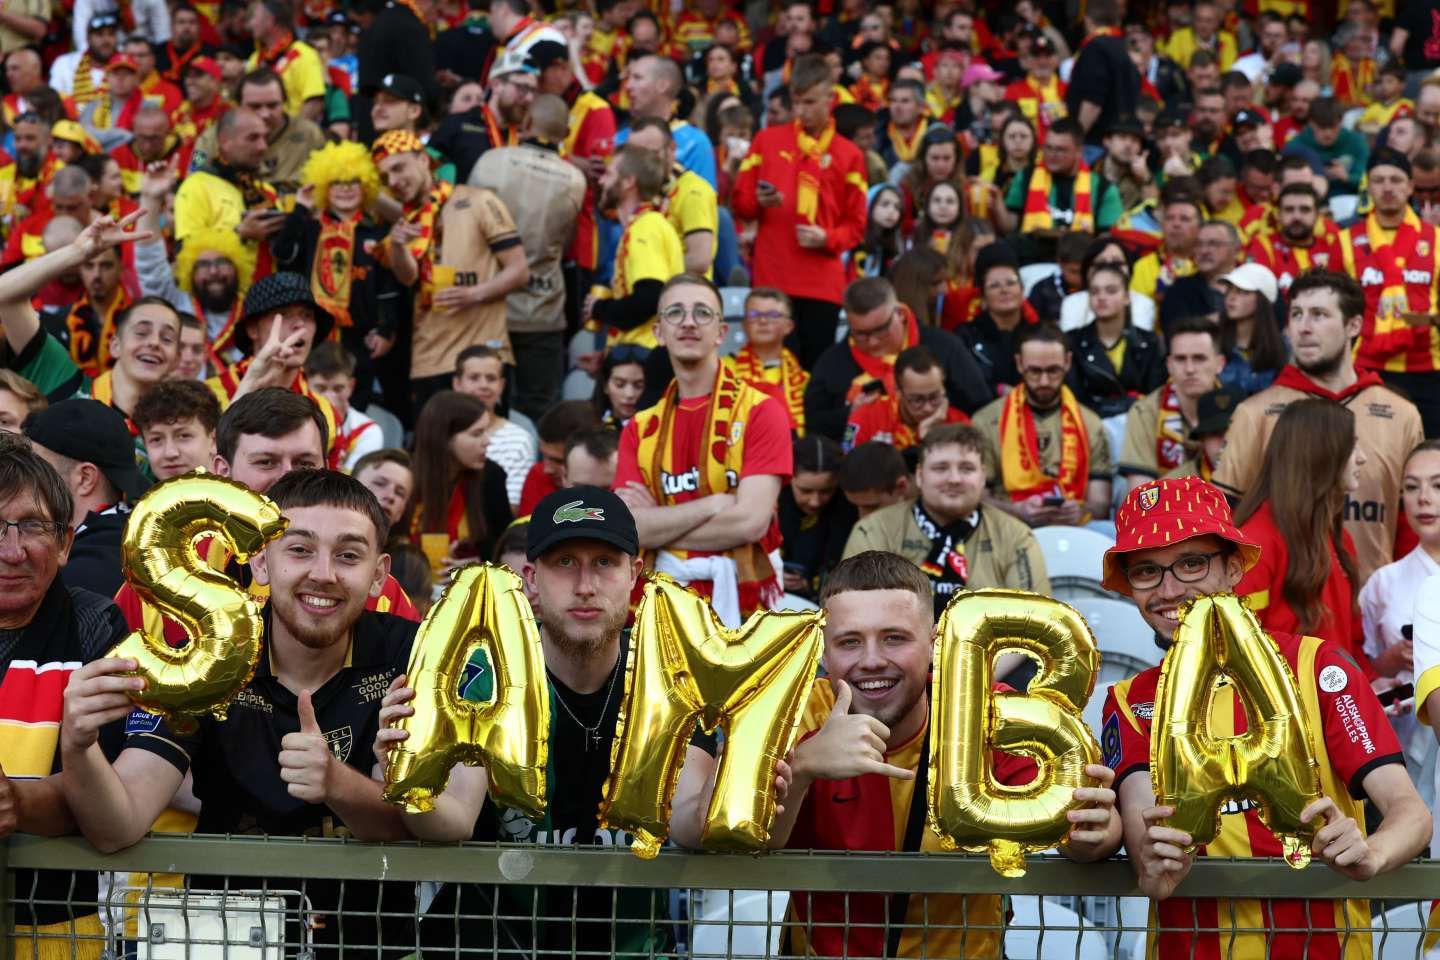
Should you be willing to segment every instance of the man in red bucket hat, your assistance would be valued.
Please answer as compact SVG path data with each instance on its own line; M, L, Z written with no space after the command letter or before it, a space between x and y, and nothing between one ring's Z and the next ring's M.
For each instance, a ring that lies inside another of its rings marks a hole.
M1185 855L1191 836L1164 824L1175 808L1156 805L1149 770L1151 731L1160 667L1113 685L1104 706L1102 740L1106 766L1114 768L1126 848L1143 892L1154 900L1151 923L1159 956L1347 957L1369 951L1369 933L1345 935L1345 930L1368 930L1370 913L1367 900L1239 900L1171 898L1196 856L1267 857L1283 855L1280 841L1267 829L1250 801L1226 805L1217 840ZM1319 822L1311 855L1346 877L1363 881L1409 861L1425 848L1430 835L1430 818L1407 773L1399 745L1363 672L1340 647L1316 638L1276 633L1270 634L1297 677L1306 724L1316 745L1323 797L1304 810L1305 819ZM1104 556L1104 587L1132 597L1163 648L1172 642L1183 603L1204 595L1231 592L1261 552L1235 525L1226 500L1217 487L1194 476L1152 481L1132 489L1116 515L1117 542ZM1246 714L1232 682L1217 683L1210 715L1217 736L1244 733ZM1366 836L1361 801L1368 796L1384 818L1374 834Z

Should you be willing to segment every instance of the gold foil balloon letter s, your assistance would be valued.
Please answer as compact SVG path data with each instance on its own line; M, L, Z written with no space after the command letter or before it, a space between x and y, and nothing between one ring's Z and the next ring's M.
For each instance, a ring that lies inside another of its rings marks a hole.
M443 792L454 764L485 765L490 794L496 801L537 819L545 812L549 725L549 698L542 644L530 604L525 598L520 578L504 567L477 563L457 571L438 603L428 613L415 638L407 671L408 684L415 690L414 714L396 724L411 735L392 750L386 774L384 800L403 805L409 813L433 810L435 796ZM467 662L478 647L485 656L480 668L490 670L489 700L475 704L460 698L459 687Z
M250 680L258 659L264 629L260 606L232 578L210 568L199 555L195 541L203 535L215 536L241 563L285 530L286 522L273 502L236 482L216 476L191 474L157 484L136 504L127 522L122 545L122 562L126 578L140 599L181 624L191 641L182 648L171 648L162 637L133 631L107 655L137 660L137 674L147 681L146 689L131 695L140 708L162 715L180 730L192 729L196 718L208 712L223 721L229 703Z
M655 856L668 833L670 805L695 725L711 732L723 726L726 740L700 841L707 849L757 851L765 849L775 814L775 767L791 748L822 650L822 613L755 613L738 630L725 629L705 600L661 574L651 576L637 611L623 701L600 811L603 824L628 830L634 837L631 851L644 859Z
M1315 827L1299 819L1304 807L1321 796L1317 760L1304 722L1295 676L1276 644L1236 595L1223 594L1198 598L1181 609L1179 627L1161 668L1151 741L1151 774L1157 803L1176 809L1166 824L1190 834L1196 846L1212 842L1221 830L1219 807L1230 801L1254 801L1266 826L1281 839L1288 863L1297 868L1307 865ZM1246 732L1233 737L1236 697L1244 707Z
M931 775L928 790L930 825L947 848L989 853L993 869L1007 877L1024 876L1024 854L1050 848L1067 836L1074 789L1092 784L1083 767L1100 761L1098 743L1080 716L1093 688L1100 660L1092 632L1078 612L1064 603L1032 593L1007 590L983 590L957 595L940 618L933 679L934 701L930 731ZM1026 652L1040 662L1040 668L1027 693L993 691L995 659L1004 651ZM1035 779L1027 784L1010 787L994 780L992 751L1031 756L1039 766Z

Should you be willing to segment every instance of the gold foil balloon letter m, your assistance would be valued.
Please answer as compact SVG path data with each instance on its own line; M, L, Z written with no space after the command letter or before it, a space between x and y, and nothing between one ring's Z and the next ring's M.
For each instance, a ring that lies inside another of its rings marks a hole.
M258 659L263 632L261 606L230 577L209 567L199 554L195 541L203 535L215 536L242 562L284 531L286 522L273 502L234 481L215 476L191 474L169 480L153 487L135 506L127 522L122 545L123 572L135 593L145 602L181 624L191 641L182 648L170 648L162 637L135 630L116 646L107 656L134 659L148 686L131 697L142 709L164 716L180 730L193 729L196 717L208 713L223 721L229 703L249 682Z
M982 590L958 595L948 606L939 623L933 685L935 699L930 730L931 774L928 791L930 824L946 848L988 852L994 869L1006 877L1024 876L1024 853L1047 849L1067 836L1074 789L1092 784L1084 771L1085 764L1100 763L1099 746L1080 715L1091 694L1100 658L1091 630L1077 611L1059 601L1022 591ZM1041 664L1026 693L993 691L995 659L1007 650L1028 653ZM1030 756L1039 764L1034 781L1017 787L998 783L993 773L992 751Z
M709 849L758 851L765 848L775 813L775 764L789 752L818 665L823 639L821 613L756 613L738 630L725 629L705 600L658 573L650 578L637 612L621 710L600 812L603 824L633 833L632 852L645 859L655 856L668 833L670 805L696 722L709 732L723 726L726 738L700 842Z
M1275 643L1237 596L1225 594L1198 598L1182 608L1174 642L1163 663L1157 691L1151 745L1151 774L1157 803L1176 809L1166 824L1190 834L1196 846L1212 842L1221 830L1219 807L1230 801L1250 800L1258 806L1262 820L1282 841L1287 861L1296 869L1308 864L1314 827L1299 819L1304 807L1321 796L1316 757L1304 723L1295 675ZM1224 735L1234 726L1236 696L1244 707L1246 732L1237 736Z
M428 613L415 638L407 671L408 684L415 690L414 714L396 724L411 735L392 749L383 798L414 813L433 810L435 796L443 792L454 764L485 765L491 797L538 820L545 810L549 723L549 696L541 638L519 577L504 567L475 563L458 571L436 605ZM474 704L460 698L459 687L466 665L477 647L484 651L483 669L491 670L489 701Z

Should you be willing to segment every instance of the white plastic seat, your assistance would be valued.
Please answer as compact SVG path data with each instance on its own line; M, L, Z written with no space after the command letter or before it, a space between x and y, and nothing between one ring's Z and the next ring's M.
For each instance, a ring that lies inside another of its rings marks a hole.
M1037 263L1027 265L1020 268L1020 277L1026 298L1035 286L1041 282L1060 273L1059 263Z
M1345 195L1333 195L1328 198L1328 203L1332 218L1338 224L1342 225L1355 217L1359 199L1358 195L1349 194Z
M735 287L727 286L720 288L724 318L727 322L736 321L744 317L745 301L752 288L746 287Z
M1109 596L1101 585L1103 553L1113 545L1113 539L1091 528L1058 525L1038 528L1032 531L1040 546L1054 595L1062 599L1087 596Z
M1084 711L1086 723L1099 735L1106 692L1109 686L1159 664L1163 658L1163 652L1155 644L1153 631L1132 601L1110 597L1078 597L1069 601L1084 617L1096 639L1101 655L1101 665L1091 697Z
M789 893L782 891L734 890L719 890L694 891L691 909L693 920L690 956L696 960L739 960L743 958L764 958L778 956L783 921L787 910Z
M1006 927L1004 938L1004 956L1009 960L1071 960L1075 958L1106 957L1109 953L1104 938L1094 927L1069 908L1032 896L1012 896L1010 902L1013 914Z

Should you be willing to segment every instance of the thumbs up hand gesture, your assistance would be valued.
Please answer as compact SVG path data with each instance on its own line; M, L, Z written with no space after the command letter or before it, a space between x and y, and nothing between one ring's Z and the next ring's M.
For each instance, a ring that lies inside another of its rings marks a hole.
M291 796L309 803L321 804L325 802L333 784L335 759L317 721L310 692L306 690L299 695L297 706L300 723L300 731L286 735L282 740L279 758L280 774Z
M884 758L890 728L876 718L862 713L851 713L853 691L849 684L841 680L835 680L836 702L823 727L815 735L796 746L794 766L809 779L847 779L874 772L898 779L915 779L914 771L888 764Z

